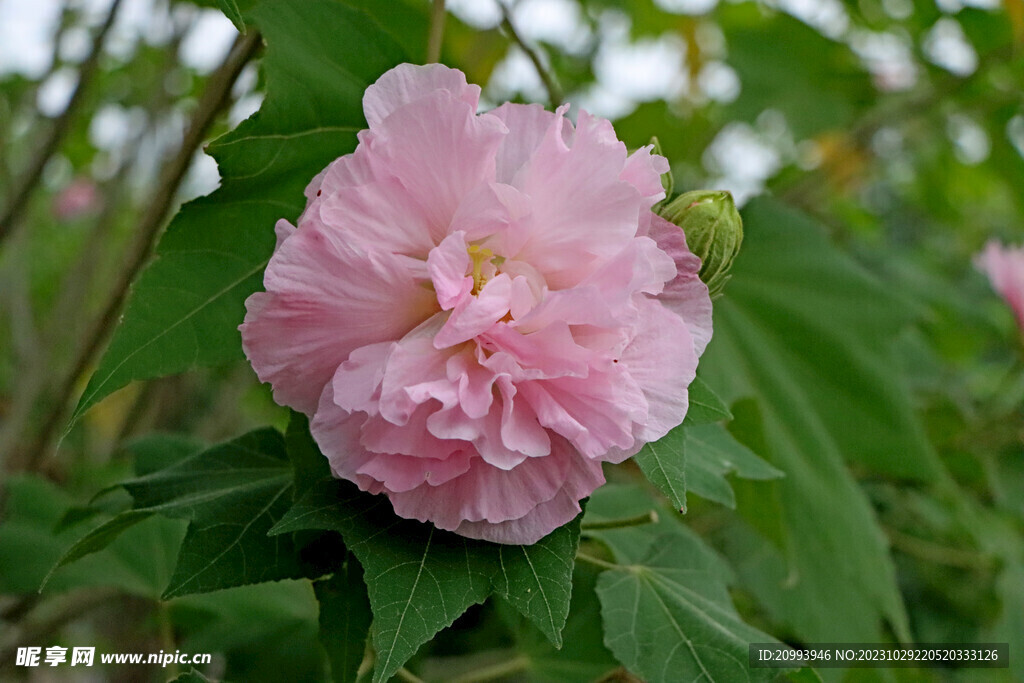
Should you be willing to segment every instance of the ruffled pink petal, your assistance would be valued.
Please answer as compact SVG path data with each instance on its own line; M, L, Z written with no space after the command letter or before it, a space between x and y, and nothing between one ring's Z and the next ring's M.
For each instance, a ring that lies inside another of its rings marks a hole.
M458 390L447 378L447 362L453 351L435 349L431 335L425 332L436 328L437 322L433 322L429 327L421 327L420 332L408 336L394 345L389 356L382 381L379 410L384 419L396 425L405 425L411 416L422 404L433 400L446 407L454 405L458 402Z
M480 421L482 432L474 442L474 446L484 462L493 467L506 471L512 470L524 461L529 455L512 448L504 442L502 428L502 415L495 410Z
M527 545L535 543L555 529L571 521L581 512L579 501L588 496L605 481L600 464L577 456L569 456L571 465L561 488L553 498L538 504L524 516L497 523L477 521L463 521L455 531L464 536L505 544L522 544ZM562 444L561 448L572 448Z
M544 379L568 376L586 377L591 365L596 358L589 350L577 344L568 325L560 320L528 334L524 334L508 325L497 325L479 342L491 355L482 363L495 372L509 375L513 381L529 379Z
M349 412L361 411L371 415L377 414L380 397L380 387L384 374L387 361L395 342L381 342L356 349L349 356L347 360L340 365L331 382L333 388L335 404Z
M397 178L413 201L423 208L423 217L429 227L431 239L436 245L448 234L450 224L460 203L479 183L493 181L495 157L500 143L507 133L505 126L496 117L475 117L473 108L464 102L456 99L446 90L432 92L393 111L376 129L370 147L377 176L391 175Z
M284 219L279 219L275 225L275 232L276 240L275 251L278 250L286 239L296 232L296 228L290 222Z
M626 161L626 147L615 139L610 123L581 112L572 147L565 145L557 120L551 125L527 165L518 174L515 184L534 201L530 220L522 222L527 239L518 253L507 255L532 265L543 275L551 289L569 288L580 282L603 262L619 253L636 234L639 211L645 200L633 185L618 178Z
M675 261L677 272L676 277L667 283L657 300L684 320L689 331L698 357L702 354L712 336L712 306L707 287L700 279L698 275L701 265L700 259L688 249L682 229L657 215L652 215L649 236L655 240L659 247Z
M323 388L354 349L381 341L400 338L437 307L432 294L418 285L403 269L399 258L386 252L368 251L343 241L329 231L307 225L286 239L267 267L264 278L265 291L248 297L246 319L240 327L244 351L261 381L271 383L276 401L311 415L315 411Z
M512 186L499 183L482 183L469 193L460 204L451 222L450 231L464 231L467 241L476 241L491 238L486 241L486 246L492 248L497 256L510 253L506 245L506 231L530 212L530 199Z
M994 290L1002 296L1016 316L1020 327L1024 331L1024 247L1004 247L993 240L987 243L983 252L976 257L976 265L986 273Z
M505 447L531 457L541 457L551 455L551 439L547 432L541 425L533 408L524 400L515 400L516 390L515 386L507 376L501 376L497 382L502 396L502 409L500 431L500 440Z
M668 161L662 156L651 153L654 145L647 145L637 150L630 155L619 177L634 186L650 203L644 208L648 208L665 197L665 192L661 182L661 176L669 171Z
M570 144L573 133L571 123L563 116L568 106L560 107L557 114L547 111L539 104L522 104L506 103L485 114L499 119L508 127L509 133L499 150L496 162L496 177L499 183L512 183L517 174L530 159L551 127L557 126L565 144Z
M421 485L438 486L464 474L469 468L474 455L468 449L457 450L443 459L437 459L396 454L376 454L359 468L358 472L380 482L389 492L402 492L412 490Z
M383 491L383 486L375 479L358 473L358 469L375 456L360 445L360 437L361 427L367 416L359 413L352 414L336 405L334 387L328 384L322 393L315 413L310 421L310 431L320 450L328 458L333 475L354 482L363 490L375 494Z
M396 512L399 516L432 522L441 529L456 530L465 520L495 523L523 517L538 505L554 498L562 487L572 467L573 456L570 452L559 451L547 457L527 459L510 471L495 468L480 458L473 459L467 473L435 487L421 486L409 491L388 493Z
M427 258L427 268L436 293L438 302L443 310L451 310L460 301L469 295L473 287L473 278L468 275L471 265L471 260L467 250L464 232L458 231L447 236L438 246L431 250Z
M399 454L430 459L445 459L458 450L464 450L469 444L464 441L453 439L441 439L434 436L429 432L428 421L437 409L437 405L419 404L411 415L401 425L397 425L380 415L367 417L360 430L360 444L367 452L378 453Z
M358 146L353 153L341 157L332 162L313 179L303 191L308 201L299 222L300 227L309 219L319 219L319 206L326 199L342 188L355 187L375 180L374 172L370 164L368 151L365 146Z
M481 418L488 414L494 401L494 393L492 389L496 376L494 372L483 366L475 351L467 346L448 358L446 369L448 380L458 387L459 408L470 418Z
M634 445L633 422L646 423L648 408L646 398L636 381L620 367L604 371L592 370L586 378L566 377L548 380L521 382L517 388L536 413L539 423L564 437L577 448L584 457L600 459L611 446L626 449Z
M424 258L434 246L423 208L407 193L397 178L388 177L379 180L367 181L357 186L338 187L331 193L322 196L317 205L318 215L323 224L344 233L347 239L394 253Z
M435 347L441 349L463 343L485 333L496 325L509 311L512 283L507 275L502 274L487 282L476 296L465 296L456 306L444 326L435 337L433 343Z
M640 304L641 317L632 342L624 349L619 363L638 384L646 400L647 406L646 420L640 422L636 431L636 437L644 442L657 441L682 422L688 407L688 386L694 379L698 358L686 323L676 314L654 301L642 298Z
M437 91L445 91L454 98L466 103L474 113L477 107L481 90L479 86L468 84L463 72L438 64L419 65L403 64L388 71L366 90L363 100L364 114L371 129L375 128L391 114L402 106L428 96Z

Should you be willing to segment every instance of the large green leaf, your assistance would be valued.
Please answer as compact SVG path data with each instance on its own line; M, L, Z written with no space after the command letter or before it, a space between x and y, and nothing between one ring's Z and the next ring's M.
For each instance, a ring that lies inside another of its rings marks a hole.
M217 0L218 6L225 15L240 32L245 33L246 29L242 15L236 0Z
M366 651L366 643L371 623L372 615L361 566L350 553L332 577L314 583L314 588L319 606L320 641L327 653L331 666L332 679L336 683L353 683L357 678L357 673Z
M578 521L556 530L532 547L505 546L469 539L421 523L396 517L386 497L365 494L348 482L333 480L320 482L292 507L271 533L295 532L306 529L338 530L363 567L373 613L373 642L377 655L373 681L387 680L425 643L469 608L495 593L501 595L557 643L569 609L572 564L578 538Z
M609 485L595 492L588 505L584 533L608 546L617 564L612 565L595 558L583 557L607 569L598 578L596 590L601 603L606 645L626 668L650 681L706 680L711 681L771 680L779 671L750 670L747 666L747 645L752 642L772 642L772 637L744 623L733 608L726 586L734 578L731 569L703 541L676 518L667 517L649 525L588 532L587 526L615 519L629 518L650 507L652 501L641 488Z
M171 616L180 649L184 652L211 652L221 656L226 666L218 671L217 681L326 681L326 665L323 650L317 640L317 602L311 581L285 581L237 587L210 593L184 596L165 603Z
M728 682L771 680L780 672L774 670L752 669L747 666L748 645L753 642L772 642L770 636L744 623L735 612L721 576L714 567L699 562L700 555L681 541L683 537L669 536L647 557L635 564L604 572L598 579L597 592L601 601L607 645L622 663L651 682L697 680Z
M517 645L517 650L526 661L525 667L531 681L558 683L591 683L596 680L604 680L605 674L621 666L604 645L599 602L595 593L598 570L589 564L579 562L574 569L573 597L568 618L563 633L564 645L558 649L529 621L508 609L504 615L509 623Z
M241 358L238 326L244 315L243 300L257 288L275 242L274 225L279 218L296 219L304 205L303 187L331 160L351 151L356 143L355 133L366 126L360 105L363 92L383 72L403 60L402 50L368 17L333 0L315 3L267 0L242 13L264 36L267 46L263 64L268 94L259 112L207 148L218 162L223 184L216 192L187 204L169 226L157 249L157 256L135 284L122 321L72 416L73 422L99 400L135 379L152 378Z
M116 516L88 534L66 551L54 568L60 567L103 548L126 530L154 514L189 520L190 524L178 554L177 565L165 592L164 598L266 581L303 577L317 570L300 560L298 550L291 536L268 537L267 532L291 505L293 471L285 450L284 437L270 428L258 430L122 484L134 500L134 507Z
M81 532L71 527L55 533L54 526L68 510L73 499L50 482L34 476L20 475L4 481L4 504L0 526L0 593L34 595L68 546ZM175 520L151 519L113 540L105 551L54 573L46 585L44 596L86 586L105 586L150 599L158 598L173 569L174 555L185 531L183 523Z
M753 447L787 476L753 495L749 507L741 497L739 509L756 527L771 518L779 519L781 549L789 565L784 581L768 586L761 582L758 597L803 638L821 641L876 641L883 634L881 619L887 618L901 638L908 637L906 620L886 542L864 495L844 465L843 458L882 475L925 480L934 478L939 468L913 414L891 344L908 319L907 309L891 293L828 243L819 228L805 218L769 200L757 200L745 210L746 241L734 267L728 295L717 303L715 339L701 363L706 376L730 401L753 396L762 419L758 436L734 422L730 430L744 441L764 441Z
M123 484L136 501L136 508L159 512L164 515L189 519L191 523L180 550L177 567L165 594L169 597L270 580L301 577L303 573L290 537L268 538L266 533L289 507L292 474L281 435L271 428L250 433L172 466Z
M683 424L690 425L706 424L731 419L731 415L728 408L707 384L698 375L689 386L688 397L689 407Z
M753 123L762 112L769 109L782 112L798 140L846 126L872 101L874 91L867 70L846 43L830 39L797 19L781 12L766 13L755 3L729 3L720 5L717 10L728 44L727 61L737 72L741 82L741 94L726 110L727 120L741 119Z
M649 443L637 454L636 461L647 478L659 488L679 510L686 512L686 493L691 492L735 509L735 495L725 475L731 472L746 479L771 479L782 477L783 473L763 460L733 437L719 424L703 424L678 427L656 443Z
M495 591L535 624L556 648L563 646L561 632L566 620L572 592L572 578L575 554L579 541L579 524L570 524L529 546L497 545L496 550L499 569L493 579Z

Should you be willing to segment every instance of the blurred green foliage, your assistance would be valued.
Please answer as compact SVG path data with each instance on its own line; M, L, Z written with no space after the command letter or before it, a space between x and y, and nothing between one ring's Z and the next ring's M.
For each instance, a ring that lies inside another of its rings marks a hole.
M675 625L696 636L713 632L689 607L706 598L740 634L759 631L791 643L831 639L1010 642L1012 670L821 670L823 680L1020 680L1024 673L1024 348L1012 315L971 262L988 238L1024 242L1024 11L1017 0L999 4L897 0L708 3L691 14L667 11L668 0L562 0L574 8L583 37L570 52L511 16L570 101L598 102L605 56L660 39L678 47L667 87L654 97L616 102L616 132L633 149L658 136L679 190L730 188L741 202L748 236L716 312L716 334L700 371L710 416L718 450L688 425L661 445L684 460L658 486L688 502L684 517L669 509L632 463L608 471L616 485L598 491L583 521L580 552L598 563L576 562L560 651L527 610L492 600L439 620L405 648L406 668L427 680L632 680L621 666L652 680L666 680L652 609L634 630L622 630L623 599L662 600ZM208 139L224 134L270 88L266 113L212 147L226 178L219 198L280 197L288 209L266 211L264 226L248 225L213 198L188 206L159 249L165 255L204 239L227 245L217 259L146 276L136 289L135 321L150 289L181 282L205 297L241 253L249 270L270 249L273 218L301 209L303 178L277 183L292 165L316 167L345 148L270 148L232 154L231 140L312 127L322 109L358 129L361 88L392 61L425 57L430 6L425 0L331 2L333 17L355 17L340 27L318 26L313 3L156 1L152 20L168 25L164 39L135 38L126 50L109 48L21 214L0 249L0 679L28 679L11 654L18 645L94 645L103 652L188 650L216 655L200 674L212 680L350 680L362 660L366 604L345 600L360 585L359 563L333 538L289 536L281 581L246 585L256 574L204 586L234 588L161 599L183 561L208 559L223 543L188 542L185 520L145 514L110 524L146 504L120 490L95 493L134 476L151 483L173 474L178 461L268 423L284 431L289 419L237 359L231 315L220 309L191 343L162 349L111 386L58 444L50 415L67 416L89 377L74 377L74 395L62 395L59 380L78 359L125 266L142 215L162 191L181 201L210 189L196 175L169 189L156 180L211 79L210 69L184 63L181 47L203 12L218 7L261 21L270 45L260 71L239 79ZM82 59L61 48L77 31L95 32L101 18L72 1L62 5L49 69L32 77L0 70L0 208L4 208L61 117L40 113L40 93L61 69L77 70ZM502 75L520 50L495 21L476 26L449 15L441 61L466 72L492 103L538 95ZM256 451L288 452L293 464L275 469L277 493L306 490L323 472L295 455L303 433L294 423L284 439L266 430ZM275 78L308 78L306 57L347 49L358 78L332 88L330 62L314 63L321 89L273 104ZM148 681L191 675L154 666L100 669L100 676ZM54 571L42 594L36 590L61 557L92 531L91 554ZM609 532L586 526L654 510L658 521ZM130 332L100 366L117 367L140 340ZM348 631L317 627L326 614L352 616ZM280 166L255 179L240 177L272 157ZM693 584L673 574L690 561L703 579ZM464 602L471 605L491 592L482 587ZM762 458L785 476L770 480ZM146 320L158 335L171 323ZM289 578L331 574L317 583ZM607 28L625 23L625 39Z

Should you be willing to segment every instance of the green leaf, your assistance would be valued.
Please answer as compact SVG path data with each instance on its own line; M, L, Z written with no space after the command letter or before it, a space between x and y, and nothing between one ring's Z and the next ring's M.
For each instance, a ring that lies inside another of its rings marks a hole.
M39 587L40 591L45 587L53 573L59 568L88 555L99 551L105 548L124 532L138 523L152 516L153 512L142 510L130 510L121 513L89 532L66 551L46 575Z
M582 532L585 537L598 540L610 550L615 562L622 564L630 564L638 562L650 553L660 538L677 535L688 537L686 543L695 548L700 548L707 562L717 562L720 575L727 580L731 580L732 572L728 565L697 536L684 522L683 516L669 509L646 488L638 485L606 484L595 491L590 498L583 521ZM652 511L656 513L654 522L641 525L607 529L608 522L626 519L634 519Z
M673 534L662 538L640 562L603 572L598 579L597 593L601 602L606 644L624 666L653 683L660 681L703 680L721 682L771 680L780 672L776 670L747 668L748 643L774 641L770 636L744 623L733 608L717 562L710 561L694 537Z
M312 529L331 529L341 533L348 548L355 554L362 566L373 612L373 643L377 655L373 681L388 680L420 647L443 628L449 625L469 607L483 601L490 592L490 578L493 572L493 557L473 553L475 542L413 521L399 519L392 513L387 497L366 495L348 482L333 480L317 484L287 513L272 533Z
M726 405L698 375L689 386L689 405L684 424L691 425L703 424L731 419L732 415Z
M731 487L725 478L725 474L734 473L738 477L753 480L765 480L783 477L784 473L771 465L733 437L724 427L715 424L690 427L685 430L688 484L691 491L707 499L735 508L735 497Z
M728 294L717 303L715 340L702 360L702 370L731 402L743 397L755 397L763 421L755 450L787 475L757 495L781 519L788 580L769 587L762 583L757 597L804 639L822 641L876 641L882 636L881 619L888 619L902 639L910 635L887 544L866 498L844 465L844 458L885 475L928 480L936 476L936 461L915 418L891 346L907 319L907 309L876 280L828 244L817 225L769 200L756 200L744 211L748 238L734 266ZM742 499L738 509L754 523L767 513L747 510ZM733 434L749 444L753 436L733 427Z
M227 666L218 680L231 681L321 681L326 679L326 663L323 650L317 639L317 603L311 581L284 581L250 585L209 593L179 597L167 603L181 650L191 652L222 653Z
M562 634L565 645L558 649L534 626L522 616L512 614L510 609L505 614L514 635L518 651L528 659L527 672L530 680L557 683L591 683L596 680L603 680L603 676L620 665L604 645L599 602L595 593L598 571L587 563L577 563L574 572L573 597L568 618Z
M164 594L165 598L266 581L304 577L313 569L303 564L291 536L268 538L267 532L291 505L292 470L285 451L285 441L277 431L269 429L258 430L122 484L135 500L133 509L125 511L91 532L70 548L58 562L54 569L101 549L114 540L120 533L153 514L189 520L190 524L180 548L177 565Z
M261 275L275 245L274 224L280 218L295 220L305 205L303 187L332 160L355 149L355 133L366 126L360 105L363 92L381 73L404 60L401 50L370 18L337 2L308 3L271 0L259 3L246 15L264 36L268 48L262 63L268 92L261 111L207 147L219 166L223 184L215 193L188 203L174 219L157 248L156 257L136 283L121 322L71 418L72 424L95 403L132 380L163 376L203 366L212 366L242 358L238 326L244 316L244 300L261 285Z
M282 436L273 429L262 429L245 435L167 468L125 483L140 510L158 511L167 516L187 518L191 521L180 551L177 566L165 593L165 598L264 581L301 577L303 573L290 537L268 538L267 532L290 506L291 473Z
M0 593L34 595L70 545L74 544L76 532L68 529L56 534L53 527L70 505L71 499L50 482L31 476L15 476L4 482L5 502L0 530ZM46 585L46 594L56 594L73 588L91 586L108 586L149 599L157 599L173 567L173 557L184 533L183 525L175 520L150 519L117 538L106 550L56 572Z
M331 473L327 458L320 451L309 431L308 419L305 415L291 410L290 418L285 436L286 449L294 470L294 485L293 498L297 500L308 491L310 487L319 481L331 478Z
M724 475L734 472L737 476L749 479L771 479L781 477L783 473L763 460L733 437L719 424L703 424L678 427L656 443L649 443L636 455L636 462L649 480L663 492L677 509L686 512L686 493L689 491L735 509L735 495Z
M167 467L207 449L208 444L192 435L180 434L149 434L130 441L119 449L121 454L133 461L135 476L143 476Z
M362 493L350 482L331 480L318 483L292 507L271 533L275 534L310 529L337 530L362 565L373 613L373 642L377 655L373 681L387 680L426 642L474 604L480 603L496 591L554 640L558 638L568 613L571 590L571 570L578 534L578 520L557 530L531 548L518 548L469 539L425 524L396 517L386 497ZM529 588L528 595L515 594Z
M728 60L739 76L741 83L740 96L725 110L726 121L740 119L753 123L763 111L770 109L781 112L798 140L826 131L840 130L851 123L860 111L874 99L875 92L866 68L846 43L830 39L796 18L780 11L766 12L751 2L719 5L717 13L729 45Z
M634 459L646 477L667 496L674 507L685 513L687 508L686 503L686 493L687 489L685 439L680 429L676 429L655 443L647 443Z
M330 578L314 582L314 590L320 607L319 622L320 627L319 638L328 655L331 666L332 680L336 683L355 683L358 670L366 651L366 644L372 618L371 608L363 578L363 571L357 560L350 554L335 573Z
M217 0L219 8L232 23L242 34L246 34L246 27L240 10L235 0Z
M496 545L499 569L494 578L494 590L537 626L557 649L562 646L561 631L565 624L569 609L572 590L572 576L576 549L579 543L579 524L569 524L556 530L533 545L527 546Z
M210 679L207 678L200 672L194 668L189 671L181 674L173 679L170 679L168 683L209 683Z

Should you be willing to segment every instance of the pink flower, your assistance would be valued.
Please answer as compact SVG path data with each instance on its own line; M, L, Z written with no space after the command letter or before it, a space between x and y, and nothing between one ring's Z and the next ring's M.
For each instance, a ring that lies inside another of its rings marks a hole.
M96 184L90 179L82 177L74 180L59 193L54 200L53 207L53 213L60 220L72 220L82 217L95 209L99 200L99 196Z
M265 272L265 291L251 295L241 330L244 349L260 379L271 383L276 401L311 416L311 430L336 475L389 498L397 514L471 537L506 543L531 544L579 514L579 502L604 481L601 462L620 462L682 422L687 409L687 389L711 333L711 306L706 287L696 276L701 262L687 249L682 231L649 210L664 194L659 180L668 163L645 148L629 155L608 121L581 112L577 125L536 105L507 104L485 114L475 114L480 90L458 71L436 65L396 67L367 89L363 103L370 130L361 131L356 151L331 163L306 189L308 204L296 228L282 220L277 224L278 246Z
M993 240L988 242L983 252L979 253L976 258L976 263L979 269L986 273L994 290L1001 295L1016 315L1020 327L1024 332L1024 245L1017 247L1004 247Z

